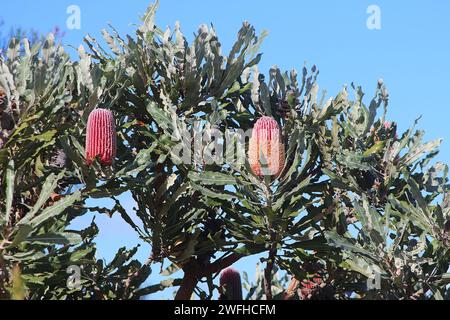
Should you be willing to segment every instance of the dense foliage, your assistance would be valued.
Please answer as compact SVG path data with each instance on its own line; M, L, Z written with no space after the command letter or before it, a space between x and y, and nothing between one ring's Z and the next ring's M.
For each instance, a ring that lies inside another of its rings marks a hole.
M257 272L257 283L251 284L245 276L242 282L248 299L449 299L450 194L447 165L431 162L441 141L422 142L424 133L413 128L404 133L397 132L396 124L386 119L389 96L382 81L378 82L374 97L366 104L361 88L353 85L327 101L317 88L318 69L284 72L273 66L267 78L257 69L260 58L259 47L265 35L257 36L253 27L244 23L229 54L224 56L214 28L201 25L190 45L176 23L174 30L160 30L154 23L156 6L150 6L135 36L122 37L113 29L103 31L106 48L89 36L78 50L79 58L74 62L50 34L44 42L31 47L28 40L11 39L8 49L0 59L0 294L2 299L138 299L169 287L178 287L176 299L189 299L194 292L202 299L211 299L218 291L217 274L243 257L262 254L264 270ZM285 151L280 175L256 176L247 160L248 140L244 143L243 162L229 160L230 149L224 138L212 143L215 134L220 133L239 148L238 130L248 130L264 115L278 122ZM110 263L97 259L94 239L99 230L94 221L86 230L70 230L70 222L90 211L110 215L119 214L153 250L144 264L133 258L138 248L121 248ZM113 165L109 166L96 159L86 162L84 149L88 116L96 108L109 109L115 117L117 153ZM83 277L79 286L69 286L67 268L80 265ZM152 282L151 266L164 263L166 267L160 274L168 278L164 281L147 286L142 284ZM117 197L127 191L135 202L134 212L127 212ZM113 208L88 207L87 199L113 199ZM367 280L377 276L380 286L370 287ZM178 270L183 270L183 279L170 278ZM225 154L223 162L218 157L222 148ZM183 154L173 152L182 146Z

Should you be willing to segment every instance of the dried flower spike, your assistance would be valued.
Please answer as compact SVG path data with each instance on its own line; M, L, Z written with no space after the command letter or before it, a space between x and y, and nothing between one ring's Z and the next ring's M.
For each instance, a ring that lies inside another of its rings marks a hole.
M51 159L51 165L58 168L64 168L67 164L67 158L66 154L63 149L58 149Z

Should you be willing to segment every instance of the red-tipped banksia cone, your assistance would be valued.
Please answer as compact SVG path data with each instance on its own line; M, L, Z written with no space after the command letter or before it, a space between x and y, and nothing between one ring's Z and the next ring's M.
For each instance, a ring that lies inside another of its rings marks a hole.
M251 168L254 174L260 177L265 176L278 176L283 169L285 161L285 149L282 140L279 126L275 119L265 116L257 121L253 129L251 139L250 138L248 157Z
M219 300L243 300L242 289L241 279L240 275L238 271L232 268L228 268L221 272L220 278L220 282L221 292Z
M116 153L116 133L114 117L111 111L104 109L94 109L89 116L87 125L86 142L86 161L89 166L98 157L100 164L107 166L112 165L114 161Z

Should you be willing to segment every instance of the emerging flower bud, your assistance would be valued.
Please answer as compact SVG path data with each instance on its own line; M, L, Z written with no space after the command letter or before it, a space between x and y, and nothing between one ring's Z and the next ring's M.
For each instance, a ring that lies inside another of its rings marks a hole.
M238 271L232 268L228 268L221 272L220 278L220 282L221 292L219 300L243 300L242 289L241 279L240 275Z
M265 176L276 176L280 174L283 169L285 160L285 149L281 137L279 125L273 118L265 116L257 121L253 129L252 136L250 140L248 156L250 165L254 174L260 177Z
M393 133L393 138L396 140L398 140L398 135L396 131L397 131L396 126L396 124L389 121L385 121L384 126L385 130L388 132L392 131Z
M377 83L379 88L381 88L383 86L384 82L384 80L380 78Z
M96 157L99 157L100 164L107 166L112 165L114 161L116 153L116 133L114 117L111 111L104 109L94 109L89 116L87 125L86 142L86 161L88 165L92 164Z

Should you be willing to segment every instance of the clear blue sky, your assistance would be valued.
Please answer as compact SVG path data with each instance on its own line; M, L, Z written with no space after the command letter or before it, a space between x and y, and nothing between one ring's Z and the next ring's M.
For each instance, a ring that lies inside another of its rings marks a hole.
M390 106L389 117L399 123L400 129L407 129L418 116L424 115L418 127L425 129L427 139L445 138L438 160L450 163L449 97L450 87L450 1L446 0L370 0L317 0L313 1L297 0L244 0L213 1L203 0L162 0L157 16L157 24L161 27L172 26L179 19L184 33L190 37L201 23L213 23L225 50L230 48L243 21L248 20L259 31L268 30L269 34L261 49L264 54L260 68L264 73L275 63L283 69L301 69L304 63L316 64L320 70L319 85L331 95L335 95L343 85L353 82L362 85L368 99L373 95L377 79L383 78L390 92ZM149 2L141 0L115 1L97 0L39 0L15 0L2 3L0 13L7 27L16 26L47 32L57 25L66 30L66 8L73 3L81 8L81 30L67 30L64 42L77 47L82 41L83 36L88 33L100 39L100 30L111 23L122 33L132 33ZM98 241L102 255L109 259L115 250L122 245L132 246L136 241L132 232L124 227L119 218L110 219L97 216L102 232ZM369 16L366 12L369 5L377 5L381 11L381 30L369 30L365 24ZM254 268L254 260L241 262L237 267L251 272ZM139 255L144 260L148 247L144 246Z

